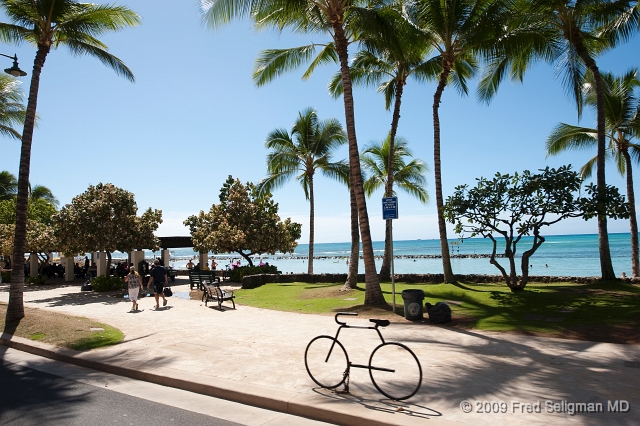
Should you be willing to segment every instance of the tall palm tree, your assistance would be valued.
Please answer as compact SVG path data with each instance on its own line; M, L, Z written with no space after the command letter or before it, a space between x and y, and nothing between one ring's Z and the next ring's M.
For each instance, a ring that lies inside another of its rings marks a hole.
M395 139L399 123L402 98L408 79L412 77L420 81L432 78L437 74L438 68L433 66L433 62L423 61L429 46L424 43L424 38L393 9L386 9L383 15L396 30L390 37L377 34L363 36L363 44L366 48L355 54L351 64L351 76L353 84L365 86L377 86L378 91L384 95L386 109L389 110L393 104L391 128L389 136L389 153L387 157L391 162L394 157ZM380 278L385 281L390 279L391 222L389 219L386 223L385 244L385 253L380 271ZM385 168L388 172L385 182L385 197L392 197L394 180L393 171L393 166L390 162ZM329 90L335 98L342 95L341 75L336 72L329 85Z
M276 129L268 135L265 145L271 151L267 157L268 176L259 183L258 188L261 193L269 192L283 185L293 177L300 183L310 204L309 247L308 274L313 274L313 264L315 227L314 216L315 211L314 184L315 172L319 171L332 178L340 178L341 171L346 165L342 162L333 162L331 157L335 149L347 142L347 137L339 121L335 119L331 119L320 121L315 110L308 108L300 113L292 128L291 133L284 129Z
M640 264L637 217L636 218L632 166L632 157L637 163L640 159L640 145L630 142L634 138L640 137L640 104L639 99L634 92L640 85L638 77L638 69L634 68L622 76L616 78L612 73L602 73L605 105L605 133L609 143L607 149L608 157L614 159L621 175L626 175L627 196L630 216L632 274L634 278L640 276ZM574 126L562 123L553 130L546 143L547 155L555 155L568 150L590 149L598 145L597 134L597 129ZM587 73L585 89L585 104L595 108L597 104L597 97L595 91L595 83L591 73ZM581 168L581 177L585 179L590 177L597 160L597 154Z
M564 0L520 0L516 4L507 27L507 34L496 41L495 52L499 54L491 60L481 84L482 98L487 99L494 95L500 82L510 69L512 78L521 80L530 62L539 59L557 64L564 74L563 83L576 102L579 118L582 112L583 100L582 88L586 69L592 73L595 87L597 122L597 167L596 178L598 197L602 200L606 195L605 164L606 151L604 86L596 58L605 51L628 39L638 29L639 13L636 0L576 0L568 2ZM598 216L599 252L602 280L615 280L609 244L606 212L601 212Z
M134 76L122 61L108 52L107 46L96 38L101 35L137 25L141 18L131 10L123 6L82 3L72 0L0 0L0 8L11 23L0 23L0 42L20 44L26 42L36 47L36 52L32 74L23 132L19 171L14 246L14 264L11 282L9 304L6 315L6 323L24 318L23 291L24 280L23 267L25 249L31 149L36 116L37 100L41 73L46 59L52 48L67 46L73 54L94 56L122 76L134 82Z
M360 231L363 248L366 286L365 295L365 305L386 305L380 286L376 270L367 209L360 166L355 124L354 105L349 66L348 46L355 29L368 25L373 26L377 25L375 10L362 7L362 0L270 0L266 1L250 0L201 0L204 20L214 27L224 24L236 17L250 16L256 23L258 27L274 27L280 30L287 28L303 33L328 33L331 37L340 65L344 93L343 97L349 148L350 182L354 190L358 207ZM300 59L281 62L280 72L284 69L300 64ZM352 21L361 22L359 26L350 26Z
M426 204L429 198L425 188L426 182L424 174L428 172L427 166L420 159L414 159L408 162L404 160L412 157L412 152L407 148L408 143L404 138L396 137L395 148L392 155L391 133L382 142L369 145L363 152L361 156L363 167L368 177L364 183L364 190L369 197L381 187L385 187L385 196L395 196L396 191L386 192L389 187L388 182L390 174L398 187ZM390 265L392 260L391 245L391 221L387 220L385 226L385 247L383 265L387 265L386 269L381 269L380 275L382 280L390 280ZM388 171L389 163L392 163L392 171Z
M468 94L466 81L477 72L479 59L492 50L503 27L502 22L505 15L505 6L500 0L417 0L404 4L403 11L405 18L423 33L426 40L437 54L428 61L432 66L439 66L438 84L434 96L432 105L434 129L434 179L440 241L445 282L451 282L455 280L451 265L445 219L443 215L443 203L440 148L441 144L439 108L443 92L448 84L453 83L461 94Z
M8 200L16 196L18 183L17 178L11 173L7 171L2 171L0 174L0 200Z

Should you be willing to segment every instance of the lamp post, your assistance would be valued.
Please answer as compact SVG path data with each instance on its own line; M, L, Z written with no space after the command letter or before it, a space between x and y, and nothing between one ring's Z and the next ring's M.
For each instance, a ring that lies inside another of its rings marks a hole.
M21 70L18 65L17 55L11 56L0 53L0 55L8 58L13 59L13 66L4 70L6 73L11 75L15 77L23 77L27 75L27 73Z

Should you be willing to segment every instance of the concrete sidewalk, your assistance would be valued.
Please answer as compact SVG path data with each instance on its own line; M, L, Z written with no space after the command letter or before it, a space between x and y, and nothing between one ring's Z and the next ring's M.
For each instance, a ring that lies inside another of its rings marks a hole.
M92 293L81 293L78 287L59 287L48 290L24 292L26 306L92 318L119 328L126 334L124 342L113 347L82 353L3 335L4 344L34 353L121 375L337 424L395 425L484 424L640 424L640 346L611 344L499 334L407 323L392 324L381 331L386 340L405 343L417 354L423 369L423 385L415 397L401 403L386 400L373 386L366 370L351 369L350 394L340 394L318 388L309 377L304 367L304 351L311 338L323 334L334 335L337 327L332 316L308 315L266 310L238 305L236 310L218 311L196 301L172 297L167 307L153 311L153 298L140 299L141 312L129 313L129 300ZM374 331L346 330L339 336L353 362L366 364L370 353L379 341ZM188 292L188 284L179 278L172 287L177 296ZM8 285L0 289L0 301L8 302ZM367 318L349 318L349 323L368 325ZM470 402L471 413L462 411L463 401Z

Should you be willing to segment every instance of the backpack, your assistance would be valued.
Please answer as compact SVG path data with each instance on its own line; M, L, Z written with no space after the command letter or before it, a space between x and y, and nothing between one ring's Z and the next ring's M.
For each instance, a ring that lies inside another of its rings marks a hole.
M451 322L451 310L447 303L443 302L437 302L434 306L427 302L425 303L425 307L429 317L430 322L436 324L442 324Z

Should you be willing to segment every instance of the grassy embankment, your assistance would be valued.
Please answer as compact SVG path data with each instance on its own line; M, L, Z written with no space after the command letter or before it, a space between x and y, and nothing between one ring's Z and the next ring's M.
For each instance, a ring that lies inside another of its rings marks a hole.
M11 324L5 328L5 320L7 305L0 302L0 329L9 331L16 336L81 351L99 348L116 344L122 341L124 336L121 331L111 326L93 321L83 317L77 317L44 310L25 307L25 316L17 325Z

